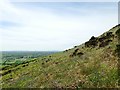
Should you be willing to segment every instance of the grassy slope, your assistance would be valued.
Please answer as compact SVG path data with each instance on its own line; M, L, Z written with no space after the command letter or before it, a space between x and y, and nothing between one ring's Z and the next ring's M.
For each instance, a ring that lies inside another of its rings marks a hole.
M117 70L118 58L115 52L117 41L117 37L115 37L112 42L108 45L102 48L97 47L93 48L89 48L84 46L84 44L81 45L71 49L65 52L61 52L51 55L52 56L41 57L34 61L29 63L19 65L15 67L14 66L6 70L0 71L2 74L11 70L12 71L7 74L3 75L3 76L0 80L2 80L2 87L6 88L7 87L16 87L25 88L25 87L29 88L33 87L36 88L41 88L48 87L46 88L55 87L66 87L73 88L77 87L79 88L88 87L86 88L92 87L90 88L97 87L119 87L117 86L118 82L118 75ZM70 57L70 55L78 48L81 52L85 53L81 56L76 56ZM110 30L111 32L115 33L118 28L116 27ZM105 34L104 32L103 36Z

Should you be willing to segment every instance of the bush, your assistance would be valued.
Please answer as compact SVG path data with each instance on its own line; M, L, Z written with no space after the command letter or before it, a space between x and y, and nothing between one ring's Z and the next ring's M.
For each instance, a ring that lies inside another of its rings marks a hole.
M120 57L120 44L115 46L117 47L116 50L116 51L119 57Z
M97 38L93 36L92 36L89 41L85 42L85 47L93 47L97 46L98 42L97 39L99 38Z
M120 30L119 28L116 32L116 36L117 34L119 45L120 43Z
M119 28L116 32L116 34L118 38L118 42L119 44L117 45L116 46L116 51L118 55L119 58L120 56L120 29Z
M116 32L116 35L120 37L120 30L119 28Z
M118 38L118 42L119 44L117 45L116 46L116 50L119 58L118 61L118 75L120 78L120 29L119 28L116 32L116 34ZM119 78L118 83L120 86L120 80Z

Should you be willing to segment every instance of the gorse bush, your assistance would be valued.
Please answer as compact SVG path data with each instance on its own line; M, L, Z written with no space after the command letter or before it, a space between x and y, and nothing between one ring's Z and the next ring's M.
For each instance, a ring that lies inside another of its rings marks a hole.
M117 47L116 51L117 51L119 58L120 56L120 44L116 45Z
M116 32L116 34L118 38L118 42L120 45L120 30L119 28Z
M118 44L116 46L116 50L118 54L118 57L120 57L120 30L119 28L116 32L116 34L118 38Z
M117 36L120 37L120 30L119 28L116 32Z
M116 51L119 59L118 60L118 77L119 75L118 85L120 85L120 66L119 68L120 64L120 30L119 28L116 32L116 33L118 40L118 44L116 46Z

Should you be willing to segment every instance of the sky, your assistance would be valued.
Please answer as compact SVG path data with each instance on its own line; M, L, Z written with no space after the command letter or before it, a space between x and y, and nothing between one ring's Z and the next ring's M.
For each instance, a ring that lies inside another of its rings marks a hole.
M107 31L113 27L118 24L118 3L116 2L14 2L11 0L1 0L0 3L0 38L1 36L0 43L0 47L1 45L0 51L53 51L55 50L60 51L71 48L77 45L79 45L85 42L90 39L91 36L98 36Z

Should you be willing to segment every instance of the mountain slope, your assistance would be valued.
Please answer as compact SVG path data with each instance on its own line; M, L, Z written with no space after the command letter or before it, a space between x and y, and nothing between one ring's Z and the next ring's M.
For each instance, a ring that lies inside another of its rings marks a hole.
M20 88L52 88L50 87L57 88L92 88L105 87L109 88L111 87L113 88L118 87L118 59L119 59L116 46L118 43L118 37L116 33L120 28L119 24L111 29L107 32L98 37L96 37L92 36L90 40L79 46L75 46L74 48L61 52L44 57L42 57L35 59L31 62L28 62L17 66L13 66L5 68L2 68L2 71L0 71L2 76L0 79L2 81L1 83L3 88L9 88L13 87Z

